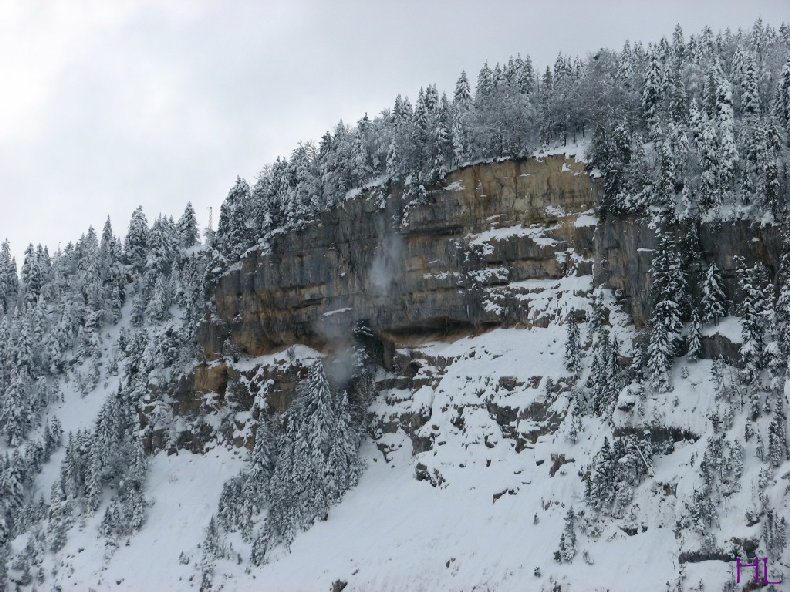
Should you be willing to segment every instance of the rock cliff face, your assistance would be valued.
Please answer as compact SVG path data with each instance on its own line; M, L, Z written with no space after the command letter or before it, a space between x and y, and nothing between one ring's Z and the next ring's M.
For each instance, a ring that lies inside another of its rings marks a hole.
M553 155L542 158L473 165L451 173L441 187L429 189L422 198L407 204L401 185L368 188L302 230L277 236L267 248L251 254L221 278L215 294L216 314L201 326L199 339L209 361L221 357L226 343L243 355L258 356L300 341L320 349L348 339L360 322L370 328L383 342L382 364L389 369L395 347L421 339L470 333L495 326L546 324L547 320L529 308L536 289L527 282L590 273L595 260L595 282L617 290L637 327L644 327L649 317L649 271L656 237L645 221L632 217L611 217L598 224L589 214L599 189L583 164L571 156ZM778 267L780 237L776 227L740 222L703 224L698 234L705 262L716 262L722 272L730 299L736 295L735 254L764 262L773 278ZM217 381L225 384L220 370L198 370L195 389L202 392L217 391Z
M508 306L508 294L491 295L485 288L512 286L531 279L559 278L579 270L589 274L593 243L594 219L578 219L578 215L593 208L597 189L581 162L562 156L474 165L451 173L442 186L407 205L398 186L368 189L302 230L275 238L267 249L250 255L221 279L216 292L216 317L202 326L200 338L208 360L218 357L227 338L244 355L261 355L298 341L321 348L351 334L352 328L362 321L383 338L393 341L520 322L538 322L525 307Z
M583 163L570 156L554 155L543 158L473 165L451 173L441 187L430 188L422 198L407 204L401 186L367 188L301 231L277 236L267 248L250 254L220 279L215 294L216 312L200 327L199 338L208 361L187 377L174 396L173 412L192 424L180 437L180 446L200 451L212 431L203 424L205 411L228 409L247 414L256 395L264 394L270 411L284 411L293 398L301 367L290 365L281 350L298 342L320 350L340 349L351 341L356 329L364 327L379 361L389 375L378 390L400 389L411 394L422 386L418 378L421 366L444 367L446 360L409 359L410 347L429 341L449 340L497 327L546 327L571 305L558 303L558 294L587 297L593 284L610 286L637 328L646 326L649 316L650 264L657 240L645 221L632 217L613 217L599 222L592 214L598 187ZM777 228L741 222L703 224L698 235L705 263L716 262L723 274L729 299L736 296L735 254L765 263L774 279L780 251ZM380 423L384 433L400 427L412 438L416 452L429 446L418 433L429 417L408 410ZM737 357L738 345L721 334L704 337L702 357ZM246 419L229 421L223 437L251 446L249 434L242 436ZM276 363L259 361L240 373L229 357L251 358L280 351ZM500 408L487 409L504 429L511 422ZM530 440L529 434L518 434L519 447ZM551 422L544 418L537 433L549 429Z

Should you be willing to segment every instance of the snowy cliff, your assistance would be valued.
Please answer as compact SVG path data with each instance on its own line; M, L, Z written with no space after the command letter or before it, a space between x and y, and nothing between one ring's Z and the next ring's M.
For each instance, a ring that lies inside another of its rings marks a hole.
M19 275L7 241L0 246L0 590L134 590L422 591L690 591L753 589L736 562L763 558L762 579L790 581L787 522L790 511L787 378L790 355L790 61L790 27L775 29L758 21L751 31L714 35L710 28L686 41L679 26L670 40L572 59L563 55L540 77L527 57L481 69L474 94L463 72L450 99L428 84L414 105L399 94L392 109L335 130L264 167L253 186L238 177L202 245L191 204L178 222L161 215L151 225L139 207L122 242L108 220L100 238L93 228L57 254L29 245Z
M361 449L368 469L330 516L293 540L290 552L251 572L256 580L281 589L323 589L346 582L348 590L490 589L495 590L650 590L703 584L713 590L734 582L734 558L770 552L775 575L782 573L782 516L787 514L787 462L769 460L770 418L782 413L784 391L761 394L762 415L755 421L737 380L741 331L737 318L729 317L702 329L700 352L679 359L671 371L671 393L637 383L630 363L649 310L650 262L657 241L646 220L617 216L600 221L587 210L596 185L582 164L562 156L524 162L479 165L457 172L403 223L393 195L379 211L372 193L349 201L333 220L299 234L285 236L267 252L251 254L218 283L216 315L202 341L211 359L198 372L195 397L234 394L234 402L220 413L243 419L224 439L254 445L245 422L249 411L283 412L295 395L295 380L314 359L329 360L358 338L376 360L376 397L369 407L369 439ZM701 255L724 270L723 288L735 299L737 254L765 264L776 281L781 247L774 228L738 222L701 229ZM214 582L244 590L251 578L225 559L214 565ZM579 377L567 366L568 318L576 320L580 358ZM387 244L399 245L389 255L386 293L375 291L376 261ZM721 507L700 508L701 490ZM311 348L282 351L292 343L308 343ZM234 553L245 556L245 543L236 540ZM355 232L326 235L345 227ZM323 241L333 244L325 259ZM530 176L541 179L537 193Z

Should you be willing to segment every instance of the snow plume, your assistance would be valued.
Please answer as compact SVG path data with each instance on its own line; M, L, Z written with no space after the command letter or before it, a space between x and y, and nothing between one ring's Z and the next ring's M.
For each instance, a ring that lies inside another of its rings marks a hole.
M329 381L332 386L339 391L344 390L350 381L354 373L354 350L352 345L346 343L346 347L339 348L329 357L325 361L325 370Z
M313 326L316 333L326 345L325 369L332 386L344 385L350 375L351 369L346 370L344 360L348 356L344 353L352 348L353 342L353 311L351 307L346 307L324 314L320 320Z
M390 232L386 233L382 231L379 235L379 240L374 258L371 265L369 276L369 285L375 295L386 295L390 289L395 276L399 270L405 255L405 246L402 237L398 234Z

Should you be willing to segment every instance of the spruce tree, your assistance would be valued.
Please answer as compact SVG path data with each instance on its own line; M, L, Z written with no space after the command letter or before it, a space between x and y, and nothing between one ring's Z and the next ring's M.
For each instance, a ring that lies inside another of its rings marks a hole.
M790 353L790 236L786 224L782 231L781 251L778 274L779 292L774 304L773 310L777 325L776 330L778 338L778 344L780 353L786 358Z
M272 430L268 419L265 414L262 410L255 436L255 442L250 460L251 467L244 485L244 496L255 510L260 510L264 503L270 498L269 494L272 477L274 473L279 451L279 442Z
M778 468L788 457L790 451L790 447L788 443L786 427L786 418L784 410L784 397L782 392L777 399L777 407L774 412L773 417L769 426L768 449L768 459L770 463L774 468Z
M248 223L250 219L249 213L251 192L248 183L238 176L236 182L229 192L220 209L220 217L215 239L218 250L227 258L232 261L237 260L243 252L252 246L251 229Z
M726 302L721 275L717 266L714 262L708 267L700 290L701 296L702 322L718 324L719 319L726 315Z
M124 245L124 253L126 262L135 272L140 273L144 270L147 258L148 240L149 230L147 218L143 212L142 205L133 211Z
M656 318L655 324L651 327L650 340L648 346L648 371L652 382L655 387L661 391L667 391L671 389L671 384L669 372L672 363L673 353L673 348L665 324Z
M16 259L12 256L9 240L5 240L0 247L0 308L3 314L9 314L16 307L19 290Z
M757 66L753 57L751 55L745 56L741 76L741 109L745 116L756 116L761 113L759 97Z
M581 360L580 350L581 346L580 341L580 334L578 324L572 311L567 315L566 324L565 367L575 376L579 376Z
M642 94L642 110L649 129L655 130L660 116L660 108L663 98L663 88L664 84L662 70L658 56L654 54L650 59L647 71L644 88Z
M658 245L653 258L651 269L651 294L652 308L650 320L651 333L648 349L650 375L654 385L661 390L667 390L671 387L669 379L669 372L676 350L682 326L682 308L687 296L686 282L683 274L680 258L676 250L673 238L668 230L661 228L658 232Z
M692 310L692 315L689 334L687 355L690 361L696 361L700 354L701 350L701 329L699 316L695 306Z
M729 82L723 75L718 75L716 82L716 113L719 141L718 168L718 182L717 187L724 197L731 193L735 178L736 168L739 158L735 141L735 125L733 111L731 86Z
M773 111L780 125L784 127L787 145L790 146L790 58L782 69L776 89L776 96L774 102Z
M3 532L2 531L2 527L0 524L0 592L5 592L10 589L7 588L8 574L7 568L10 554L9 547Z
M721 144L717 132L715 122L705 114L699 119L699 133L696 141L700 156L701 171L700 176L700 208L703 213L714 211L721 205L723 195L723 189L720 176L720 160ZM692 109L692 119L695 113Z
M736 257L738 282L741 295L738 311L741 317L742 329L742 343L740 349L740 356L743 367L742 374L747 383L753 382L764 365L764 349L765 343L764 336L766 320L766 315L769 309L768 284L764 266L759 262L752 266L747 266L743 257Z
M568 563L572 561L576 554L575 514L572 508L569 508L564 520L564 527L561 536L558 550L554 553L555 560L559 562Z

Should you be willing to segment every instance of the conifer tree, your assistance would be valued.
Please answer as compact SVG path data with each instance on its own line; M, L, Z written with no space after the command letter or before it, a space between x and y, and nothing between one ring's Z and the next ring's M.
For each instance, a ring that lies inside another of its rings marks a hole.
M581 361L580 352L581 345L580 342L580 332L573 311L567 315L566 324L565 366L568 371L572 372L575 377L579 374Z
M741 76L741 109L746 117L759 115L761 111L759 99L757 67L754 58L749 55L744 58Z
M25 301L30 304L35 304L41 292L42 284L41 272L37 255L33 245L29 244L25 251L21 274L22 283L21 286Z
M734 117L733 113L731 83L721 74L717 77L716 86L716 110L719 141L718 168L718 189L725 197L732 192L736 169L739 158L735 141Z
M559 562L568 563L572 561L576 554L576 550L575 515L573 509L569 508L564 520L564 527L561 536L558 550L554 553L555 560Z
M593 157L593 165L600 169L603 174L603 182L604 192L599 205L599 209L604 215L609 212L616 214L624 208L622 192L627 189L627 182L629 178L629 168L632 158L632 150L631 139L625 122L616 123L611 130L606 125L599 125L595 130L592 149Z
M789 448L788 443L786 427L786 418L784 410L783 393L777 399L777 408L774 412L773 417L769 426L768 449L768 459L770 463L774 468L778 468L788 457Z
M4 592L8 591L7 584L8 577L7 566L10 554L5 535L2 531L2 527L0 525L0 592Z
M663 98L663 76L661 67L658 56L654 54L650 59L642 95L642 109L649 128L654 131L659 120L660 114L660 108Z
M781 251L778 274L779 292L774 304L774 314L777 324L778 347L781 354L786 358L790 353L790 237L787 226L782 231Z
M696 308L692 308L692 316L690 326L688 352L687 354L690 361L696 361L701 351L701 331L700 320Z
M255 442L250 461L251 468L244 486L245 496L255 507L260 508L267 499L278 456L279 441L271 429L269 421L265 416L265 412L262 410L255 436Z
M650 320L651 334L648 349L650 376L654 385L661 390L670 389L669 372L676 349L682 327L682 308L687 295L686 282L682 272L680 258L676 250L673 238L668 230L659 229L658 244L651 267L651 300L653 304Z
M191 202L187 202L185 209L181 217L179 218L177 226L180 245L182 249L189 249L197 243L199 238L199 234L195 212Z
M3 314L9 314L16 305L19 289L16 260L12 255L9 241L5 240L0 247L0 308Z
M144 270L147 257L148 240L149 230L147 219L141 205L133 211L124 245L124 254L126 259L126 263L131 266L135 272L140 273Z
M718 324L719 319L726 315L726 302L721 275L717 266L714 262L707 269L700 292L701 296L702 322Z
M662 391L666 391L671 389L671 383L669 375L669 370L672 364L673 350L672 344L665 324L657 319L655 325L651 327L650 340L648 346L648 371L652 382L655 387Z
M790 146L790 58L784 66L783 66L776 89L776 95L773 108L774 113L780 125L785 131L787 145Z
M741 299L738 309L742 325L742 344L740 350L740 355L743 366L742 375L747 383L753 382L764 363L763 355L764 351L764 336L766 317L768 310L767 279L765 269L759 262L752 266L747 266L743 257L736 257L737 273Z
M784 214L783 209L787 206L781 201L780 178L778 164L778 159L781 153L781 144L778 131L770 120L764 118L755 124L760 139L755 157L754 167L756 172L758 202L764 212L772 214L775 220L781 220Z
M232 260L236 260L252 244L249 224L250 188L247 182L238 176L236 181L220 209L220 217L215 239L217 247L223 255Z
M767 552L772 556L782 556L787 544L787 525L785 517L778 518L773 508L768 508L765 512L765 517L762 526L762 537L766 547Z

